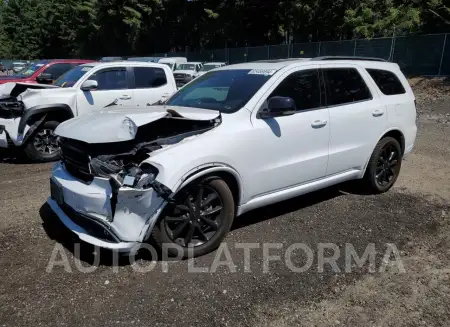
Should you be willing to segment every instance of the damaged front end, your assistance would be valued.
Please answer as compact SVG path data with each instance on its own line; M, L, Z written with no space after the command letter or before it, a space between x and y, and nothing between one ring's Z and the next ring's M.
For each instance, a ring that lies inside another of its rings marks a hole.
M107 224L108 228L107 232L113 234L121 242L142 242L148 234L162 209L172 199L173 191L158 180L159 169L145 161L154 153L162 150L195 135L201 134L210 130L221 123L220 113L215 119L190 119L169 111L162 118L140 126L134 131L135 135L134 139L109 143L89 143L61 136L59 142L61 153L61 163L57 164L53 171L52 180L61 189L62 197L54 196L50 203L53 209L56 199L60 208L67 205L78 213ZM98 244L91 240L90 243Z

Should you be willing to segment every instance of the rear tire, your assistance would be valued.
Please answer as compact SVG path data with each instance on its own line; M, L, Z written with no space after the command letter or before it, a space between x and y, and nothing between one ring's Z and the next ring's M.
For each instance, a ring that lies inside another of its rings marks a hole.
M56 121L44 121L35 132L33 136L28 139L26 144L24 148L24 152L29 159L35 162L46 162L55 161L59 159L60 155L58 146L56 142L57 137L53 132L60 123Z
M161 249L166 246L168 255L173 257L179 255L178 250L180 250L182 258L195 257L203 255L213 251L218 247L230 229L234 219L235 213L235 205L232 193L225 181L217 177L214 177L196 181L189 185L178 194L175 198L175 203L167 206L159 219L153 228L151 235L152 242Z
M402 162L402 152L401 147L398 141L391 137L386 137L379 141L379 142L376 146L369 161L362 183L362 187L367 193L376 194L383 193L389 190L395 183L399 175Z

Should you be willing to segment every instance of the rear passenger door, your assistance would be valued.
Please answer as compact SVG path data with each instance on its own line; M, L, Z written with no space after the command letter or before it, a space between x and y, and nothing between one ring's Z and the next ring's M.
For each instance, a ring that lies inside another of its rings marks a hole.
M153 104L161 100L166 100L173 92L175 88L169 84L166 74L164 69L157 67L133 67L134 76L133 81L134 81L133 90L134 104L137 106L145 106L148 104Z
M329 160L327 171L327 176L355 169L363 170L378 140L387 129L387 117L386 108L379 100L378 92L373 82L365 69L355 65L322 65L321 69L327 90L327 104L330 115L330 137Z

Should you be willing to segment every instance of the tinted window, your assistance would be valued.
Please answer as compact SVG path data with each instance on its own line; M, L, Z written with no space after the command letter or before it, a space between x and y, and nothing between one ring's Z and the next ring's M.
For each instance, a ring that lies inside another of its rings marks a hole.
M353 68L338 68L336 69L324 69L325 76L328 84L328 105L337 105L372 99L372 96L369 89L357 70Z
M393 95L402 94L406 93L405 89L395 74L389 71L372 69L367 69L367 70L383 94L388 95Z
M61 76L63 74L71 69L75 66L74 64L66 63L62 63L58 64L55 64L50 66L42 72L46 74L51 74L53 79L55 80Z
M135 88L152 88L161 86L166 84L167 82L166 76L164 70L160 68L144 67L134 67L135 83Z
M82 77L90 70L94 67L92 66L86 66L82 65L84 66L77 66L75 67L71 70L60 76L53 84L62 87L71 87Z
M321 92L319 75L317 70L306 70L291 74L283 81L280 84L273 92L270 97L276 96L291 97L295 102L297 110L306 110L321 107Z
M101 70L97 72L90 76L89 80L95 80L98 82L98 86L97 90L108 90L127 89L128 86L127 81L127 72L125 68L118 68L114 69Z
M232 113L242 108L261 87L275 72L275 70L259 70L237 69L228 69L230 70L213 71L195 79L175 93L166 103L168 105L200 108L218 110L223 113Z

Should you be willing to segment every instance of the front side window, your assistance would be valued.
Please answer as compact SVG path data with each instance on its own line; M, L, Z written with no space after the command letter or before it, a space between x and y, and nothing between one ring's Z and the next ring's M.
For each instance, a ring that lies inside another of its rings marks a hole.
M60 87L71 87L82 77L89 71L94 67L92 66L76 66L58 78L54 83L54 85L56 85Z
M56 79L58 78L66 72L73 68L74 66L74 64L68 63L60 63L58 64L54 64L50 66L43 71L44 74L50 74L52 77L52 79Z
M366 69L371 76L383 94L388 95L394 95L405 94L406 92L403 86L397 76L393 73L389 71L384 70L372 69Z
M328 105L340 105L372 99L372 96L365 82L359 73L356 68L331 68L327 69L324 69L325 78L327 82L328 96Z
M223 113L232 113L237 111L243 107L253 96L271 77L276 72L271 70L267 70L229 69L231 70L212 71L194 80L182 88L171 97L165 104L172 106L191 107L207 109L218 110Z
M126 89L128 88L127 77L127 72L126 68L115 68L113 69L107 69L99 71L95 73L90 76L89 80L96 80L98 84L97 90L113 90Z
M292 98L296 105L296 110L307 110L321 107L321 93L320 80L318 71L314 69L315 70L305 70L293 73L284 79L272 93L269 97L279 96Z
M159 68L147 67L134 67L135 85L136 88L154 88L162 86L167 84L166 74L163 69Z

